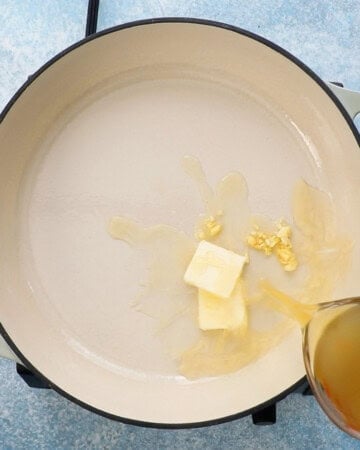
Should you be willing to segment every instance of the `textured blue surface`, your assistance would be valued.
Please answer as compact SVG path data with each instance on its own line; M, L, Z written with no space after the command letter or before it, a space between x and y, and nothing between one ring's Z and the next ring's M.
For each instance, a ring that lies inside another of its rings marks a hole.
M0 449L69 449L73 448L96 449L168 449L218 449L223 448L254 449L360 449L360 444L334 427L320 410L313 398L293 394L279 404L277 425L266 427L255 427L249 418L203 429L169 431L148 429L117 423L88 412L62 398L54 392L29 389L16 374L14 364L2 359L0 366ZM157 16L190 16L214 19L234 24L258 33L276 42L300 58L326 80L341 80L349 87L360 90L360 2L334 0L311 2L291 0L255 0L248 2L237 0L126 0L101 0L99 29L131 20ZM0 0L0 109L25 79L50 57L68 45L83 37L85 26L86 0Z
M84 37L87 6L87 0L0 0L0 110L14 92L25 82L28 77L52 56L76 41Z

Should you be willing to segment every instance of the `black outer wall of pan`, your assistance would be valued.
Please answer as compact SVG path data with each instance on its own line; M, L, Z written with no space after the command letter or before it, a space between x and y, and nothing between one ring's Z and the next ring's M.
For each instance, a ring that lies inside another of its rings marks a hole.
M97 33L90 34L84 39L65 49L47 62L25 82L10 100L0 115L0 125L21 94L30 87L34 79L38 77L49 67L68 53L94 39L111 33L138 26L148 26L161 23L188 23L216 27L240 34L257 41L286 57L289 61L295 64L317 83L320 88L332 99L350 128L360 147L360 136L351 118L339 100L328 87L315 73L299 60L285 50L268 40L250 32L234 26L209 20L189 18L169 18L157 18L132 22L109 28ZM69 394L50 380L43 374L39 372L17 347L15 343L6 331L2 324L0 324L0 333L14 353L33 374L40 378L43 382L66 398L86 409L108 418L129 424L147 427L170 429L195 428L219 424L258 413L284 398L306 382L306 377L302 378L292 386L269 400L243 412L212 420L200 422L175 424L169 423L159 423L145 422L113 415L92 406ZM96 29L98 5L98 1L90 0L88 12L86 32L90 33Z

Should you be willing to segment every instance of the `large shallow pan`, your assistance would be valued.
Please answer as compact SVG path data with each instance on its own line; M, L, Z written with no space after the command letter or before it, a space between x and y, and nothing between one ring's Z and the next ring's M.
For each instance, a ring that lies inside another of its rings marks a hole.
M251 204L257 211L274 216L289 213L288 195L299 176L329 192L355 243L352 268L338 295L358 294L360 266L360 166L359 137L349 115L330 89L307 67L279 47L255 35L231 26L204 21L168 19L134 23L107 30L68 48L39 70L17 93L2 113L0 131L0 308L1 334L9 347L1 353L21 361L61 394L89 409L117 419L160 425L182 426L208 423L250 412L289 392L304 377L299 330L295 330L264 357L235 374L189 382L178 375L174 364L165 356L151 326L151 320L129 306L139 279L138 262L128 247L114 244L105 231L110 216L123 213L146 224L163 223L180 226L190 234L200 203L178 165L184 153L198 156L212 181L235 168L243 172L249 182ZM358 110L359 98L339 89L340 95L350 98L352 115Z

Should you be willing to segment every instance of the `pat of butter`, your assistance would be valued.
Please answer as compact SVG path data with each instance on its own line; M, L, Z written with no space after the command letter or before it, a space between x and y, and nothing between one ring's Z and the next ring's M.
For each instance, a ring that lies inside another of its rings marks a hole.
M200 289L222 298L229 298L233 292L236 282L242 271L243 267L247 260L247 258L206 241L201 241L185 273L184 278L185 282Z
M247 328L247 317L246 306L240 288L236 287L229 299L224 299L213 295L203 290L199 290L198 298L199 324L200 329L205 330L225 329L228 330L240 330L245 332Z

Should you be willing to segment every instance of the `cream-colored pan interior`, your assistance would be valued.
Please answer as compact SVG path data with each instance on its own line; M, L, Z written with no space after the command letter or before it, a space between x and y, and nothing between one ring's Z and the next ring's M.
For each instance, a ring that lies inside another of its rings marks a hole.
M295 180L301 178L330 193L355 243L352 270L337 294L342 296L359 294L360 197L358 192L360 168L359 149L351 130L333 101L308 74L280 53L253 39L225 29L190 23L157 23L112 32L75 49L50 66L22 94L7 114L0 128L0 321L19 350L39 371L61 389L82 402L110 414L155 423L189 423L215 419L247 410L279 394L304 376L300 331L295 330L279 345L258 361L235 374L189 382L179 376L175 364L163 351L161 339L155 336L151 319L134 311L130 304L138 283L142 263L126 245L112 240L106 232L106 224L113 215L124 214L146 224L167 223L190 233L202 203L181 169L181 158L186 154L198 156L212 183L231 170L239 170L245 175L249 185L251 205L257 212L275 217L290 214L289 196Z

